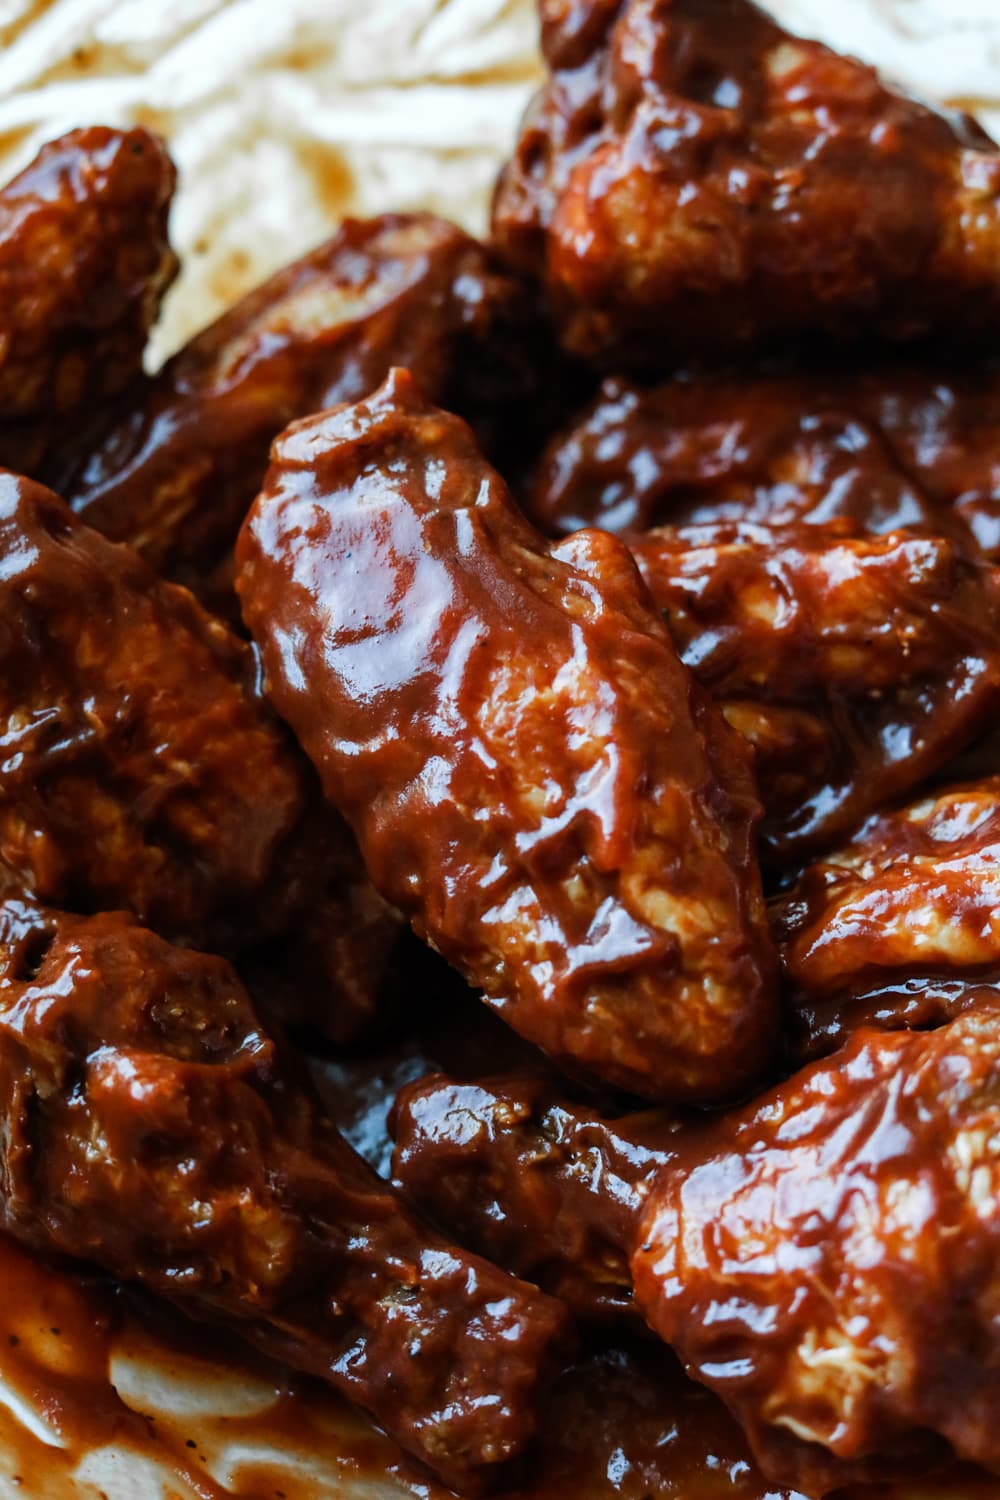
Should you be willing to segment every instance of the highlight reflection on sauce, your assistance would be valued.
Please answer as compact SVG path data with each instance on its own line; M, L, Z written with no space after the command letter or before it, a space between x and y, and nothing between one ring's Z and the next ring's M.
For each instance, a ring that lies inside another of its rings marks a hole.
M42 1267L0 1238L0 1500L42 1500L260 1500L387 1500L401 1496L446 1500L448 1492L409 1466L396 1448L320 1385L293 1376L243 1350L237 1342L78 1272ZM714 1397L687 1382L666 1349L637 1344L587 1351L554 1391L547 1436L512 1500L801 1500L767 1486L755 1471L739 1432ZM317 1066L323 1093L338 1121L375 1163L386 1161L385 1112L400 1082L437 1066L480 1076L506 1064L519 1044L487 1015L459 1029L446 1004L429 1021L434 1030L372 1060ZM920 1491L878 1491L877 1500L1000 1500L1000 1483L965 1472Z

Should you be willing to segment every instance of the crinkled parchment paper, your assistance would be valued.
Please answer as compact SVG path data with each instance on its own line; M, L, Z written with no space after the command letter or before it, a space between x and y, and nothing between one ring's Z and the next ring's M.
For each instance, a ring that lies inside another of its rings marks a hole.
M427 206L481 231L493 176L538 74L533 0L0 0L0 171L10 176L44 140L80 124L142 122L165 134L182 172L172 234L185 265L156 338L154 360L166 354L262 276L326 236L345 214ZM109 1353L108 1378L124 1410L151 1418L146 1447L108 1439L81 1456L70 1452L61 1423L68 1416L46 1390L46 1360L66 1361L53 1342L47 1304L11 1310L0 1290L0 1349L17 1321L21 1378L0 1369L0 1500L154 1500L232 1493L346 1500L425 1492L357 1463L359 1428L342 1407L313 1402L303 1431L313 1435L305 1451L290 1443L278 1415L286 1398L279 1375L241 1373L239 1363L184 1355L127 1320ZM988 125L1000 130L1000 0L774 0L773 9L788 24L870 59L919 92L980 110ZM189 1478L166 1458L182 1432Z

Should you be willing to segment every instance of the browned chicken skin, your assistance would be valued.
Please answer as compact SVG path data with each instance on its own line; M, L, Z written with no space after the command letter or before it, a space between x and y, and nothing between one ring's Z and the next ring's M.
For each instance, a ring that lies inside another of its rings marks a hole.
M757 810L745 747L681 666L623 543L594 531L550 549L516 511L501 480L484 462L466 425L424 403L406 373L397 371L371 400L294 425L275 445L269 477L241 535L239 586L246 622L260 643L272 698L317 767L327 794L353 825L374 884L516 1029L555 1058L646 1096L706 1099L732 1094L759 1070L773 1042L772 971L752 842Z
M368 221L348 220L331 241L281 271L238 303L170 360L157 378L138 383L95 450L55 483L77 512L111 539L129 542L158 570L218 604L230 588L227 561L245 513L263 479L271 442L291 420L370 393L396 364L412 369L430 394L475 421L485 439L509 441L529 424L542 362L527 295L512 279L495 270L483 248L455 226L429 215L388 215Z
M3 1147L0 1222L4 1230L40 1253L81 1258L163 1295L196 1316L225 1321L259 1349L331 1384L367 1410L410 1451L456 1488L476 1490L522 1450L539 1420L544 1376L565 1322L558 1304L426 1228L285 1079L273 1045L261 1031L238 977L224 961L172 947L122 914L75 918L0 903L0 1086Z
M139 375L147 334L177 267L167 240L166 218L175 183L175 170L160 140L141 128L124 132L97 126L74 131L43 147L36 159L0 192L0 464L32 471L58 462L58 455L83 438L96 413Z
M1000 1388L1000 1364L993 1335L1000 1208L1000 1009L979 997L979 1007L934 1033L859 1033L834 1057L781 1084L741 1111L701 1125L656 1114L612 1122L550 1098L533 1082L462 1085L431 1077L404 1092L396 1108L395 1175L420 1204L469 1243L559 1292L582 1317L640 1313L680 1355L691 1375L721 1395L745 1429L762 1472L776 1483L815 1496L858 1482L903 1478L959 1456L1000 1471L1000 1446L994 1416Z
M901 340L933 331L982 337L997 328L998 197L1000 161L984 134L886 89L873 71L816 43L794 39L747 0L542 0L542 42L551 77L529 110L515 154L500 180L492 213L494 238L511 263L542 281L568 349L618 365L665 370L688 354L739 350L819 333L842 339L875 333Z
M171 938L233 950L289 929L319 924L335 961L326 967L338 995L319 989L314 1009L330 1008L328 1023L335 1033L370 1005L400 932L400 921L371 890L346 827L318 807L312 774L259 694L255 655L183 590L160 581L131 549L112 544L77 520L58 497L27 480L0 473L0 717L5 754L0 785L0 890L84 911L126 907ZM354 939L378 957L372 974ZM358 919L359 904L369 919L367 929Z
M909 793L989 729L1000 707L1000 581L993 567L963 558L945 537L904 532L857 539L844 524L771 528L742 522L652 530L629 541L652 597L660 607L682 657L725 710L728 720L754 745L759 785L767 813L762 832L769 861L786 864L849 834L869 813Z
M804 872L797 885L774 905L774 923L791 992L796 1041L807 1053L828 1050L859 1025L927 1027L941 1023L986 993L1000 993L1000 776L936 792L908 808L875 815L850 842Z
M623 379L607 380L590 405L549 443L527 493L528 512L545 533L560 534L593 524L626 535L655 526L744 521L779 526L847 520L858 530L883 533L913 526L944 532L969 549L1000 557L1000 370L991 362L906 362L866 356L864 361L838 364L791 363L772 370L757 368L682 376L647 389Z

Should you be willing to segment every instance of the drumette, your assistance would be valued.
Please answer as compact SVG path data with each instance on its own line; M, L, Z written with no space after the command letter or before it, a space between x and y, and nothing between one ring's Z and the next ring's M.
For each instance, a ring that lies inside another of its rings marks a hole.
M758 814L747 749L683 666L622 542L593 530L552 548L522 519L464 423L424 402L407 372L395 372L373 398L291 426L275 445L269 477L241 534L239 586L245 619L261 648L272 698L316 766L328 796L353 825L373 883L516 1030L561 1062L651 1098L705 1099L731 1095L757 1074L775 1042L773 973L752 840Z
M167 239L167 215L175 184L175 170L161 141L144 129L121 131L97 126L73 131L43 147L36 159L0 192L0 464L34 473L56 466L85 441L109 404L140 374L147 335L178 266Z
M215 606L231 607L231 553L240 524L264 477L271 442L291 420L371 393L397 364L414 370L429 393L474 422L486 442L502 440L508 457L514 440L524 442L539 414L543 358L528 296L512 278L498 271L482 246L454 226L429 215L388 215L368 221L348 220L331 241L276 274L178 352L157 376L133 385L98 444L50 481L85 520L113 540L129 542L160 572L191 587Z
M992 565L965 556L943 536L900 532L878 537L857 537L846 524L773 528L744 522L656 529L630 539L630 547L683 659L754 748L758 783L767 814L761 831L770 863L793 865L850 833L871 813L913 792L991 728L1000 707L1000 576Z
M805 871L792 889L775 902L773 915L790 996L795 1045L809 1054L829 1050L860 1025L927 1027L938 1025L985 996L1000 993L1000 776L936 791L912 806L874 815L851 841Z
M255 654L181 589L160 581L130 548L114 545L79 521L58 497L30 481L0 472L0 725L4 749L0 796L0 894L24 894L77 911L127 908L171 939L235 952L294 929L318 959L313 1015L337 1036L366 1019L392 969L403 925L371 888L346 825L323 806L310 769L260 694Z
M34 1251L87 1261L169 1299L195 1317L225 1322L262 1351L329 1383L365 1409L412 1454L462 1492L477 1491L522 1451L540 1418L544 1381L565 1329L560 1305L426 1228L396 1194L338 1137L294 1080L289 1080L235 973L225 961L173 947L121 913L78 919L15 903L0 904L0 1226Z
M989 338L1000 322L998 283L1000 158L992 142L970 120L945 116L885 87L871 69L815 43L794 38L748 0L545 0L541 41L551 76L527 113L514 157L500 178L493 210L493 236L510 263L541 281L568 348L621 369L636 366L664 372L691 354L738 351L784 341L922 336Z
M608 1122L540 1094L535 1084L461 1085L436 1077L413 1086L397 1104L395 1174L418 1202L464 1238L568 1297L578 1314L637 1311L678 1352L690 1375L719 1394L741 1422L762 1471L774 1482L817 1497L855 1483L903 1478L958 1456L1000 1471L1000 1444L994 1420L1000 1385L995 1319L1000 1211L1000 1007L981 998L967 1014L932 1033L859 1031L840 1052L783 1083L741 1111L699 1124L664 1117Z

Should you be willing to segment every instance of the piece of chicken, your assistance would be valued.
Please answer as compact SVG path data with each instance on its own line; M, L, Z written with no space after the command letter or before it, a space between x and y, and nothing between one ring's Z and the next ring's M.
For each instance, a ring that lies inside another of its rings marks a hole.
M453 225L428 215L388 215L368 221L348 220L331 241L281 271L233 307L171 359L157 377L135 385L100 444L52 483L86 521L109 537L132 545L160 572L191 587L214 604L231 597L231 550L246 511L261 485L272 440L291 420L371 393L395 364L413 369L431 395L475 421L485 440L503 441L508 459L514 438L524 442L538 415L542 360L529 299L518 283L496 270L484 248Z
M272 698L318 770L327 795L353 825L373 883L516 1030L561 1062L652 1098L710 1099L732 1094L757 1074L775 1039L772 969L753 842L758 813L747 748L681 665L623 543L594 530L550 549L521 516L465 424L425 403L407 373L398 370L370 400L293 425L276 443L267 482L241 534L239 588L247 624L260 644Z
M980 782L943 790L910 807L874 816L850 843L806 870L795 887L774 904L774 924L790 989L797 1044L808 1053L829 1050L860 1025L925 1027L939 1024L964 1008L982 991L1000 994L1000 775Z
M579 1320L602 1324L622 1320L645 1327L634 1302L629 1262L637 1218L654 1177L670 1158L683 1117L657 1110L615 1119L598 1114L593 1107L557 1097L551 1079L522 1076L459 1081L444 1074L430 1074L401 1090L389 1120L395 1140L392 1175L409 1197L464 1244L564 1301Z
M796 40L748 0L542 0L542 43L551 76L526 116L514 157L501 176L493 206L493 237L511 264L541 280L568 349L615 365L665 371L689 354L737 351L821 333L839 341L874 334L901 340L928 333L986 338L1000 323L997 269L1000 261L1000 160L991 141L969 119L945 116L885 87L871 69L813 42Z
M1000 1009L979 1008L933 1033L859 1031L833 1058L813 1066L735 1116L688 1138L661 1173L644 1206L632 1261L635 1296L652 1326L679 1354L689 1374L719 1394L742 1424L761 1469L775 1482L816 1496L859 1483L920 1473L953 1455L1000 1472L1000 1352L996 1322L1000 1229Z
M403 931L400 919L371 890L348 828L322 808L312 772L260 695L256 655L180 588L161 582L131 549L112 544L78 520L59 498L31 481L0 472L0 732L4 746L0 793L0 894L23 894L76 910L129 909L171 939L234 951L293 928L305 936L318 922L334 963L317 960L328 976L312 1006L336 1033L372 1008Z
M1000 1442L994 1416L1000 1393L1000 1360L995 1331L1000 1198L1000 1001L978 1007L933 1033L859 1031L842 1051L785 1082L741 1111L698 1125L653 1115L611 1122L546 1097L533 1082L457 1085L439 1076L411 1086L397 1102L395 1174L410 1195L462 1238L561 1293L580 1316L639 1313L678 1352L690 1375L720 1394L745 1429L761 1471L774 1483L815 1497L860 1482L901 1479L958 1456L1000 1471Z
M1000 577L991 565L966 559L943 537L905 532L858 539L846 525L765 527L745 522L655 529L628 542L683 659L722 706L728 719L755 747L759 787L768 814L761 829L769 862L785 865L849 835L873 811L912 792L990 728L1000 708Z
M591 524L625 535L655 526L744 521L780 526L847 519L860 531L883 533L914 526L945 532L966 547L1000 558L1000 368L989 362L945 363L939 356L922 363L866 358L863 366L791 362L779 368L685 375L646 389L620 378L608 379L590 405L550 442L526 493L527 510L543 531L557 536Z
M524 1448L540 1417L546 1374L566 1320L557 1302L457 1248L425 1226L329 1125L296 1083L290 1082L234 971L221 959L174 948L121 913L74 919L14 903L0 904L0 1226L34 1251L86 1260L171 1300L193 1315L224 1322L264 1352L329 1383L366 1410L408 1450L457 1489L475 1491Z
M160 140L142 128L121 131L97 126L73 131L43 147L36 159L0 192L0 464L32 473L57 460L75 442L81 442L106 405L139 375L147 334L178 265L167 240L167 213L175 185L175 170Z

